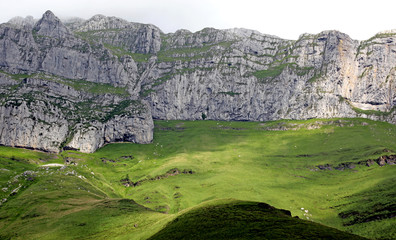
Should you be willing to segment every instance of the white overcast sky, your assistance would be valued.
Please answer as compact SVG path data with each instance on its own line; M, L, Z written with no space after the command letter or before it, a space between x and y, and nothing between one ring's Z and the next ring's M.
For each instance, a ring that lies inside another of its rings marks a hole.
M358 40L366 40L380 31L396 29L396 0L377 0L373 1L361 0L260 0L169 0L39 0L0 0L1 11L0 22L6 22L14 16L32 16L39 19L46 10L52 10L59 18L74 17L89 18L96 14L119 17L132 22L150 23L156 25L166 33L175 31L179 29L187 29L194 32L207 27L222 29L240 27L257 30L262 33L274 35L288 39L297 39L301 33L318 33L324 30L338 30L345 33Z

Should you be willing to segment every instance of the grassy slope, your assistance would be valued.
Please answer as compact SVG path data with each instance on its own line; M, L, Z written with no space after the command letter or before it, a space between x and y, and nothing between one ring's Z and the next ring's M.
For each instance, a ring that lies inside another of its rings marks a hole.
M77 153L68 153L57 156L21 149L14 149L0 146L0 169L1 173L0 186L9 189L2 192L2 199L7 197L7 201L0 208L0 239L109 239L115 236L122 237L124 233L136 239L144 239L150 236L152 232L158 231L167 221L168 216L143 207L132 200L119 198L119 194L112 188L100 174L95 175L89 166L82 164L75 166L68 166L64 168L56 167L49 168L39 166L48 163L63 163L65 157L76 159L78 157L89 158L89 155L81 155ZM18 193L14 195L10 194L12 190L20 187ZM30 170L30 174L23 174Z
M171 222L163 229L150 238L150 240L171 239L270 239L346 239L350 240L357 239L366 239L361 237L347 233L309 221L293 218L285 212L263 203L238 201L232 200L217 200L208 203L202 204L178 217Z
M279 128L282 122L257 123L253 122L179 121L157 121L153 143L148 145L126 144L110 144L91 155L69 151L63 153L53 160L54 156L20 149L0 148L1 168L12 171L1 170L0 187L11 185L10 189L23 182L22 190L0 207L0 236L9 237L17 233L23 240L28 237L46 239L57 238L104 239L116 236L121 239L144 239L152 235L177 216L177 213L211 199L228 198L269 203L275 207L290 210L294 215L343 230L369 237L392 238L396 237L395 218L378 221L364 222L377 211L386 214L395 203L395 166L373 166L369 167L356 165L356 168L342 171L313 171L318 164L336 164L372 159L384 154L383 149L396 150L396 126L386 123L357 119L347 119L339 123L322 126L318 129L308 130L307 125L317 125L316 120L300 121L284 121L289 127L302 129L285 131L266 131L267 128ZM143 181L139 186L126 188L119 181L128 176L132 183L161 175L174 168L192 170L195 174L181 174L160 179ZM43 161L62 162L66 157L78 162L79 166L69 166L65 169L40 169L33 162L39 163ZM25 170L37 171L35 181L24 180L11 184L7 181ZM345 226L357 219L361 219L361 223ZM346 219L339 218L338 213L345 213ZM125 198L132 198L135 202L126 201ZM74 170L74 174L65 175Z

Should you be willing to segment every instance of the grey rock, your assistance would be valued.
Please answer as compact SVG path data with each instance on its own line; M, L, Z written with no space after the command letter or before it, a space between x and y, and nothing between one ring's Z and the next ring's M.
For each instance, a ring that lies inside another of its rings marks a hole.
M33 29L38 35L46 36L48 37L61 38L69 36L71 34L68 28L66 28L62 22L50 11L46 11L43 16L35 25Z
M153 54L157 53L160 49L161 43L161 30L155 26L149 24L131 23L119 18L113 17L108 17L101 15L95 15L95 16L75 27L73 30L86 38L101 42L116 47L123 49L126 51L134 53Z
M231 29L221 30L209 28L193 33L185 29L165 34L158 27L148 24L132 23L119 18L97 15L88 20L72 19L62 22L48 10L39 21L29 18L15 18L0 26L0 144L33 148L56 152L68 147L85 152L92 152L107 143L124 141L149 144L153 136L153 118L196 120L200 119L231 120L264 121L268 120L349 117L360 117L396 123L395 102L396 31L382 32L365 41L357 41L338 31L324 31L318 34L303 34L296 40L288 40L247 29Z
M50 12L46 12L43 17L38 21L33 29L25 29L15 28L7 24L0 25L0 67L11 73L23 73L44 72L54 74L61 77L73 79L83 79L87 81L110 84L116 86L128 88L129 93L136 98L140 90L140 86L136 82L138 78L137 71L137 67L134 61L130 56L126 56L119 58L115 56L101 44L90 44L76 37Z
M32 16L28 16L24 18L22 17L15 17L9 20L8 23L14 27L19 28L33 28L33 27L37 21Z
M153 122L148 104L139 100L130 100L131 96L126 93L120 95L116 93L97 93L95 89L98 85L93 85L94 92L89 88L80 88L80 84L90 85L88 81L84 82L79 80L77 86L75 81L62 79L52 75L37 74L24 79L11 80L9 85L4 84L2 88L3 93L0 98L0 143L4 145L30 148L53 152L58 152L64 148L78 149L83 152L93 152L98 148L109 142L122 141L127 141L139 143L150 143L153 136ZM4 73L4 79L12 77Z
M151 115L149 111L145 111L132 116L116 116L105 123L93 122L91 127L85 128L80 123L72 139L67 145L67 147L78 150L82 152L90 153L107 143L116 142L131 142L145 144L150 143L153 138L153 130L154 126ZM142 103L140 107L149 108L147 103Z
M59 147L66 137L68 129L68 122L60 116L58 117L53 117L61 113L56 108L48 109L42 104L38 104L35 106L28 106L27 102L21 101L23 102L17 102L16 105L6 104L0 107L0 142L4 145L31 148L54 152L59 152ZM46 115L44 111L51 111L52 115Z
M104 30L115 29L119 29L128 28L131 24L125 20L119 18L113 17L107 17L103 15L99 14L97 14L88 20L80 23L82 24L75 29L72 29L78 32L91 31Z
M316 35L304 34L296 41L284 40L277 37L243 29L221 30L205 29L200 32L192 33L181 31L167 37L168 46L174 46L179 51L169 50L169 56L174 58L174 61L159 58L159 62L147 75L142 90L150 93L146 97L152 104L153 117L161 119L201 119L202 112L210 119L267 121L286 118L295 119L342 117L363 117L394 122L393 105L394 96L392 66L396 60L392 50L395 43L386 35L377 35L382 42L373 39L365 42L353 41L348 35L335 31L325 31ZM363 49L370 49L371 43L379 46L371 51L368 58L362 53ZM375 110L378 114L371 114L364 110ZM160 85L157 79L166 78ZM190 46L197 49L191 54ZM382 48L389 49L385 54ZM161 55L167 54L166 49Z

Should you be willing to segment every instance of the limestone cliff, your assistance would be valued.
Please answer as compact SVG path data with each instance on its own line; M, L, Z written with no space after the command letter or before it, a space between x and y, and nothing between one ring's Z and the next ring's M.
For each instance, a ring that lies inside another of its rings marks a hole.
M26 23L22 26L13 22L0 25L0 93L0 144L12 146L18 146L57 152L64 148L71 148L86 152L92 152L107 142L126 141L141 143L148 143L152 140L153 123L149 105L139 98L140 87L138 80L137 66L130 56L116 57L100 43L89 43L78 37L70 30L56 17L49 11L44 14L42 18L30 27Z
M156 64L148 70L147 76L142 84L142 94L152 103L153 117L163 119L201 119L203 113L210 119L266 121L285 118L292 119L343 117L366 117L394 122L393 109L395 96L393 87L394 69L396 62L396 47L393 41L394 33L379 34L367 41L361 42L353 40L347 35L336 31L326 31L315 35L305 34L295 41L291 41L242 29L223 30L205 29L196 33L181 32L165 35L162 42L163 48L156 56Z
M318 34L303 34L296 40L287 40L246 29L236 29L220 30L209 28L193 33L186 30L165 34L157 27L147 24L131 23L122 19L97 15L88 20L70 19L64 23L48 10L39 21L32 18L15 18L0 26L0 144L56 151L66 148L71 148L86 152L93 152L107 142L124 141L147 143L153 139L153 119L202 119L264 121L270 120L345 117L363 117L396 123L395 106L396 33L392 31L380 33L365 41L357 41L338 31L325 31Z

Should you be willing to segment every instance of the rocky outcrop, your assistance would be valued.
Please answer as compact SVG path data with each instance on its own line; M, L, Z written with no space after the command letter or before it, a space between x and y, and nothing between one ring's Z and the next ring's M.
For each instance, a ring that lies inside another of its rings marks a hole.
M33 28L33 27L37 21L32 16L28 16L24 18L22 17L14 17L7 22L15 27L20 28L28 27L26 28Z
M118 115L104 123L98 122L93 122L91 126L85 127L81 124L75 128L72 140L65 146L69 149L75 149L84 152L93 152L102 146L106 143L117 142L131 142L145 144L150 143L153 138L153 124L148 104L144 104L140 103L141 107L146 111L139 113L134 113L137 115L127 116L122 116Z
M0 143L4 145L32 148L53 152L57 152L64 148L78 150L84 152L93 152L98 148L109 142L118 142L123 141L127 142L146 143L151 142L153 135L153 123L149 106L146 102L139 100L131 100L127 92L121 88L95 84L87 86L89 82L66 80L49 75L33 75L27 78L14 80L7 74L3 74L2 79L9 78L10 85L2 85L0 116ZM84 88L80 88L80 84L86 84ZM105 86L104 92L98 91ZM16 78L16 74L11 76Z
M2 145L30 148L48 151L57 152L59 151L60 144L64 141L68 133L69 124L68 123L58 108L48 108L42 103L38 103L34 105L29 105L24 100L13 105L9 102L0 107L0 141ZM46 111L51 111L51 115L45 114Z
M136 83L138 77L136 65L133 59L129 56L118 57L111 54L109 50L99 43L91 44L77 37L63 25L61 21L50 12L48 11L43 16L35 25L33 29L25 28L16 28L9 24L4 24L0 25L0 67L10 73L23 73L44 72L71 79L83 79L90 82L107 83L116 86L127 87L129 92L136 97L140 89Z
M153 25L147 24L131 23L119 18L113 17L108 17L101 15L95 15L95 16L79 25L76 25L73 30L85 39L90 40L99 41L107 45L116 50L121 51L121 54L126 52L148 54L155 54L160 50L161 42L161 30Z
M324 170L333 170L333 169L342 171L346 169L353 169L358 165L362 165L368 167L370 167L376 164L379 166L391 165L395 165L396 163L396 155L383 155L376 159L370 159L357 162L347 162L341 163L336 166L329 164L319 165L315 167L317 168L311 169L311 171ZM386 150L388 149L383 149Z
M191 174L195 174L195 172L193 170L189 169L185 169L182 171L177 168L175 168L168 170L166 173L152 177L148 177L144 179L140 180L136 182L132 182L127 174L126 178L121 179L120 182L126 187L136 187L141 185L146 182L159 180L164 179L169 177L178 175L183 174L189 175ZM102 158L102 162L106 163L108 161ZM110 161L116 162L113 160L108 160Z
M69 37L71 34L68 28L66 28L62 22L50 11L46 11L43 16L35 25L33 29L33 30L37 35L55 38L62 38Z
M201 119L263 121L281 119L331 118L336 117L362 117L396 123L394 108L396 101L395 91L396 33L392 31L379 33L366 41L357 41L338 31L325 31L318 34L303 34L296 40L287 40L246 29L236 29L220 30L209 28L193 33L187 30L180 30L174 33L165 34L155 26L147 24L131 23L122 19L97 15L88 20L74 19L62 22L48 10L40 20L16 18L0 26L0 53L1 129L0 144L56 151L66 147L90 153L105 143L115 141L150 142L152 138L153 119Z
M392 34L380 34L373 38L382 41L372 40L361 42L353 40L347 35L336 31L326 31L316 35L304 34L296 41L290 41L244 29L221 30L205 29L198 33L178 32L168 35L163 45L177 46L158 53L157 64L150 71L142 86L143 93L152 104L153 117L163 119L201 119L203 114L209 119L266 121L286 118L296 119L343 117L366 117L394 122L393 105L394 98L393 79L393 66L396 56L392 51L395 47ZM364 53L371 43L380 45L370 51L368 56Z
M130 56L115 56L100 43L89 43L75 35L55 16L48 10L40 20L30 27L22 21L20 26L15 20L10 23L0 25L0 93L0 144L11 146L25 147L54 152L64 149L75 149L84 152L92 152L109 142L124 141L140 143L150 143L153 136L153 123L150 109L147 103L139 99L140 88L136 63Z

